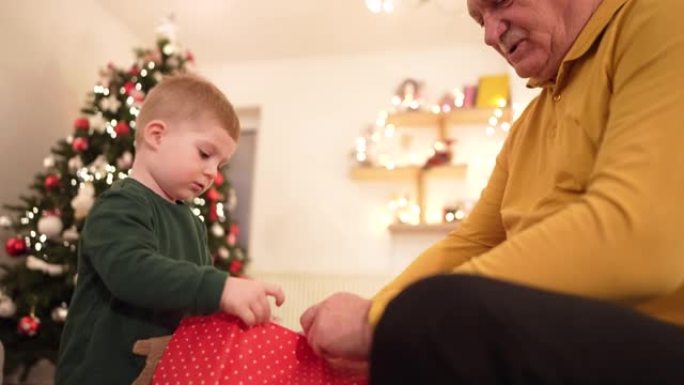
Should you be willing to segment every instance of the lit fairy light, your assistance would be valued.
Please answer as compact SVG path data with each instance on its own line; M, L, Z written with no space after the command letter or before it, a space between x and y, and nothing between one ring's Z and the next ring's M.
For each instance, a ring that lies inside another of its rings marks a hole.
M495 129L493 127L489 126L486 129L486 135L489 136L493 136L495 133Z
M130 106L133 105L134 101L134 98L132 96L128 96L126 100L126 104Z
M20 223L24 225L26 225L30 222L28 218L24 217L20 219Z
M142 69L140 72L141 77L146 77L148 73L147 69Z
M175 51L175 47L171 44L166 44L162 49L162 50L166 55L170 55L174 53Z
M400 223L416 225L420 223L420 207L414 202L410 200L405 196L401 196L388 202L388 208L394 219Z
M36 242L34 246L34 247L36 251L40 251L41 250L43 245L41 244L43 243L37 242Z
M384 135L387 138L393 138L395 134L396 130L396 128L393 124L389 124L385 126Z
M193 208L192 211L194 215L199 216L200 216L200 212L201 213L199 209L197 208Z
M37 233L35 231L31 230L30 232L30 236L34 238L36 237Z
M108 173L106 178L106 182L109 186L110 185L112 184L114 179L114 175L112 173Z
M70 184L75 187L75 185L76 187L78 183L76 179L71 179Z
M495 117L500 119L503 115L503 110L500 108L498 108L494 110L494 115Z
M153 70L155 67L155 62L153 61L149 61L147 65L148 69Z
M39 211L38 207L33 207L32 210L33 213L37 214Z
M47 240L47 236L45 234L41 234L39 238L40 242L46 242Z
M501 125L501 127L502 131L506 132L510 132L509 131L511 127L511 124L508 122L503 122Z
M129 110L130 114L137 117L139 113L139 108L135 107L137 106L132 106Z
M495 116L491 116L488 121L488 122L490 126L496 126L498 124L498 120Z

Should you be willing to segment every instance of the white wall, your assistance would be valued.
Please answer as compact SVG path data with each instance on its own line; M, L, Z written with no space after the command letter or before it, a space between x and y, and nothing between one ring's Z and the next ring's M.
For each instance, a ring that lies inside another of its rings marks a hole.
M238 107L255 106L261 109L252 216L250 254L254 259L253 270L266 272L289 271L321 273L355 273L390 274L401 268L439 236L391 235L380 218L391 193L410 189L410 184L394 188L385 183L366 183L353 181L348 177L349 153L362 129L374 121L378 112L388 107L396 86L407 76L425 81L428 100L436 100L443 92L466 83L475 83L480 75L507 72L506 63L492 51L478 43L430 51L403 53L382 53L350 57L324 57L252 62L235 65L200 66L200 71L218 84Z
M68 135L72 130L72 122L78 115L87 93L98 79L98 70L110 62L126 66L132 63L133 49L141 43L110 15L93 2L85 0L71 0L63 2L42 1L0 2L0 46L3 50L0 56L0 186L0 203L18 203L19 193L28 193L28 185L33 182L34 175L42 169L42 161L56 141Z

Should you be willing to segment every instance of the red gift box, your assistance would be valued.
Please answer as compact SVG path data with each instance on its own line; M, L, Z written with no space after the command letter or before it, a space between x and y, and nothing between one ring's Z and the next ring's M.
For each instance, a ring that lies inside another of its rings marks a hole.
M315 355L304 336L273 323L247 328L237 318L224 314L212 314L214 315L190 317L183 320L173 335L156 368L152 385L200 384L211 385L242 385L257 384L280 385L367 385L366 377L333 370L325 360Z

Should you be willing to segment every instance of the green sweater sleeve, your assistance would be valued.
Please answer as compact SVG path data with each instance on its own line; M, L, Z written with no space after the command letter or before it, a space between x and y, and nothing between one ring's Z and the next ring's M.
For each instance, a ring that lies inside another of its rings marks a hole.
M218 311L221 294L228 274L220 271L211 266L202 266L186 260L178 260L158 252L159 245L153 230L152 216L144 200L119 191L109 191L98 203L91 213L84 229L82 245L83 262L90 264L115 298L132 305L151 309L187 311L195 313Z

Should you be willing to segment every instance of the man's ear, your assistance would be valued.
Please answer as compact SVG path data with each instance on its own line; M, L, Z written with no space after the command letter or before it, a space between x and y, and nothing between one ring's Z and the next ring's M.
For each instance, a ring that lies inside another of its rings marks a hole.
M163 121L159 120L152 120L146 124L143 128L143 133L142 137L144 144L155 150L158 148L162 140L168 129L166 125Z

